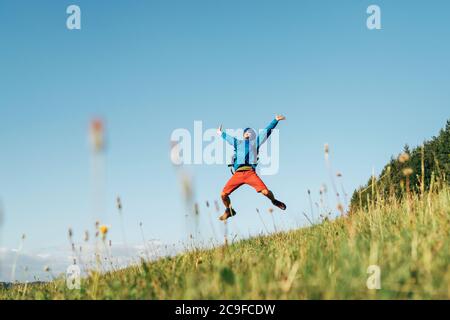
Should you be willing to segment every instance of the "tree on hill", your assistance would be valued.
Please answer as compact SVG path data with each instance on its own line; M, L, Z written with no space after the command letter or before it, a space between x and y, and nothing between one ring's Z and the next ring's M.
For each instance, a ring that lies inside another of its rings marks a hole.
M420 194L429 190L431 186L436 186L441 183L449 183L450 171L450 120L448 120L444 129L441 129L439 135L432 137L432 139L424 142L422 146L418 146L412 149L406 144L403 151L397 158L391 157L390 161L385 166L378 177L371 177L367 183L354 191L351 200L351 211L369 206L367 205L378 201L389 201L402 198L406 194L413 193Z

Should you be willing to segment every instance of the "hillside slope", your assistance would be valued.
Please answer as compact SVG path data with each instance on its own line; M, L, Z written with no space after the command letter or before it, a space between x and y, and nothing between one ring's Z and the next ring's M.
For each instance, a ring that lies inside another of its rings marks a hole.
M373 207L365 211L358 211L349 216L304 229L245 240L232 245L211 250L198 250L104 275L94 274L82 281L81 290L68 290L63 279L44 285L17 285L10 289L0 289L0 299L351 299L356 298L383 299L390 298L427 299L431 298L450 299L450 190L445 186L440 192L386 206ZM370 265L379 265L381 272L381 290L370 290L365 286L368 278L367 270Z
M440 130L439 134L426 141L420 146L416 147L411 150L408 145L405 146L402 154L395 158L391 157L390 161L384 167L378 177L370 177L365 185L354 191L351 200L351 208L356 209L367 206L370 201L383 201L393 197L400 198L405 194L408 187L412 193L422 193L430 189L436 180L449 184L450 180L450 120L448 120L444 128Z

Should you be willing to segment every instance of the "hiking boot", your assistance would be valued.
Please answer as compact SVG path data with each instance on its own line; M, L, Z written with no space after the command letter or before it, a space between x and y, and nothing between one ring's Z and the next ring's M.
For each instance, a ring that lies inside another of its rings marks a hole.
M231 208L227 208L223 214L219 218L219 220L224 221L231 217L236 215L236 214L235 210Z
M282 210L286 210L286 205L282 202L278 200L274 199L276 200L272 201L272 204L277 207L281 209Z

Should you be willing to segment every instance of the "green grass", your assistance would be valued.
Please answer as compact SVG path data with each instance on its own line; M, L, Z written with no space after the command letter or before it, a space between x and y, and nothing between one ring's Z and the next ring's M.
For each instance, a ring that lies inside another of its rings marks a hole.
M0 290L0 299L433 299L450 299L450 191L446 186L441 192L395 204L383 205L364 211L355 212L350 216L331 221L327 221L313 227L240 241L229 246L208 250L197 250L103 275L93 274L82 282L81 290L68 290L63 279L58 279L51 283L38 285L17 285L12 288ZM368 266L376 264L381 268L381 290L369 290L366 286Z

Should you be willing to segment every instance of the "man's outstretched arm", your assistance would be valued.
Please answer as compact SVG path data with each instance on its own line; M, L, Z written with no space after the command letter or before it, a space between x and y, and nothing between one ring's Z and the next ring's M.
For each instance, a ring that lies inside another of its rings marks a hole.
M221 137L225 140L231 145L234 147L235 147L236 143L236 138L229 135L224 131L222 129L222 125L219 125L221 126L217 129L217 133L221 135Z
M272 131L277 125L279 121L287 119L282 115L276 115L275 119L259 134L257 143L258 147L264 143L268 138L270 135Z

